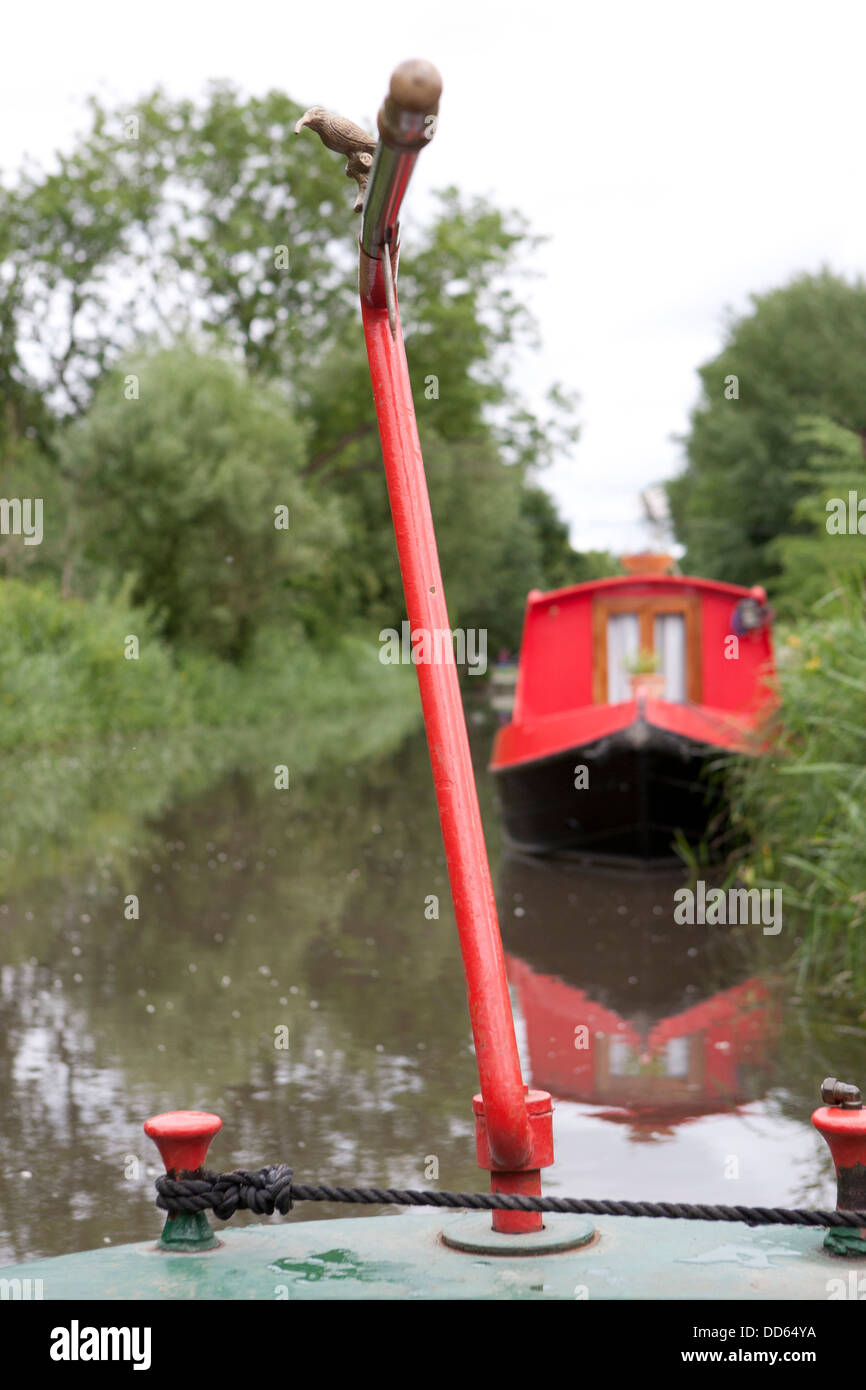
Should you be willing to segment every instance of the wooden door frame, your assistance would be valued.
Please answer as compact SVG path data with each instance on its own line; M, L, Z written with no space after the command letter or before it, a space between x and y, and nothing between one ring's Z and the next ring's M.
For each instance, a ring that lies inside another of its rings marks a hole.
M596 704L608 704L607 633L607 620L609 615L619 613L635 613L639 620L639 650L654 650L653 620L656 616L668 613L682 614L685 621L686 697L690 703L699 704L702 698L701 681L700 598L698 594L628 594L600 595L593 599L592 612L593 647L593 699Z

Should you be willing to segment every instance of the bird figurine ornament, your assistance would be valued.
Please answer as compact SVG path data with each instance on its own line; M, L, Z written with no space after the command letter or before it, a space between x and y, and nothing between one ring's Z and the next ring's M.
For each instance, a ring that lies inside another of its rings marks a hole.
M357 213L361 212L377 143L376 139L350 120L331 113L320 106L313 106L307 110L295 126L295 133L300 133L302 129L308 127L317 133L326 147L335 152L347 155L346 176L355 179L358 185L358 192L353 210Z

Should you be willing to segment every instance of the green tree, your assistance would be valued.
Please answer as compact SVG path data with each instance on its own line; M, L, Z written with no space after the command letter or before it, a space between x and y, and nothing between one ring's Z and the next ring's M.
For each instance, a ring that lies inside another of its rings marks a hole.
M794 507L810 486L807 480L810 443L798 434L798 421L802 415L822 415L841 427L860 433L866 426L866 282L849 282L826 271L802 276L768 294L752 296L752 312L730 322L723 351L699 369L703 395L692 415L685 472L667 486L677 539L688 547L683 568L693 572L747 585L779 575L780 558L770 545L776 537L800 529Z
M101 379L89 412L63 432L60 454L65 475L71 480L75 538L84 571L78 581L91 589L105 575L117 582L131 575L131 599L155 609L167 638L238 660L245 654L256 628L273 618L304 623L309 610L318 610L318 582L325 556L341 547L343 530L338 499L313 499L303 481L304 439L285 399L275 386L252 381L243 369L228 361L179 348L128 359Z
M228 83L214 83L202 102L173 101L158 89L131 108L109 110L91 98L89 128L48 172L28 165L6 195L7 234L0 242L5 281L16 288L6 299L12 336L40 366L39 380L62 410L82 411L98 376L145 332L206 330L243 354L250 371L285 381L303 412L316 414L322 377L342 350L358 361L356 220L339 158L308 133L293 134L301 108L279 91L247 99ZM484 407L515 402L502 416L504 442L543 450L543 432L532 435L528 416L507 376L502 349L533 336L532 322L514 289L516 258L533 244L523 220L480 199L464 201L452 187L440 195L440 210L424 233L406 239L400 266L417 387L430 372L439 378L438 432L444 437L467 439L477 430ZM333 446L345 407L328 430L319 418L313 448ZM554 405L565 413L572 405L560 393Z
M357 304L356 225L341 160L308 133L292 133L301 108L280 92L248 99L220 82L200 102L174 101L157 89L133 108L110 110L92 100L90 126L49 172L26 168L7 198L14 235L1 247L5 280L16 288L5 304L14 351L34 364L35 378L61 418L85 413L99 384L146 334L168 345L181 333L242 359L253 378L279 383L307 434L304 486L326 516L338 497L346 526L344 542L319 559L317 605L307 605L306 624L331 631L334 619L391 620L402 602ZM529 475L576 438L573 399L554 389L544 418L527 407L508 370L515 346L534 342L534 327L518 292L525 252L534 244L521 217L446 189L428 227L408 225L399 267L404 329L422 436L454 613L477 607L485 565L496 567L501 614L518 612L540 565L520 570L531 551L514 544L515 528L550 523L519 497ZM74 467L65 449L58 465L72 494L67 514L83 519L83 500L74 496L91 470ZM88 565L114 562L85 525ZM161 605L174 563L149 569ZM74 536L64 531L63 575L68 588ZM180 633L183 623L173 597L166 613L167 631ZM165 531L173 533L177 517L169 505ZM151 512L165 494L150 494Z
M866 514L850 513L850 495L866 499L866 458L864 454L864 437L820 417L807 417L801 420L795 436L796 444L808 450L807 465L798 478L808 490L794 505L792 520L799 530L780 536L770 544L770 552L780 569L775 595L789 610L823 601L831 594L862 596L866 574Z
M607 551L575 551L570 544L568 524L559 516L555 503L548 492L530 482L524 487L521 497L521 511L533 534L538 537L540 551L539 575L533 587L553 589L565 587L593 579L612 576L623 572L619 561Z
M301 108L278 92L245 101L227 84L213 84L203 102L173 101L158 89L131 108L108 110L95 97L90 100L90 126L69 152L57 153L52 170L27 165L6 195L7 235L1 249L14 342L25 345L42 385L62 412L83 412L100 375L146 331L167 327L171 335L204 327L242 350L250 366L276 372L331 338L341 302L346 315L351 302L350 222L334 184L334 155L306 145L291 133Z

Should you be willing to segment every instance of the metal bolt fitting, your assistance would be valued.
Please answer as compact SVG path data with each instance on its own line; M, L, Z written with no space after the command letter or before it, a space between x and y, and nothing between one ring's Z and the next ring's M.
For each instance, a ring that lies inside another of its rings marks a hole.
M853 1084L842 1082L834 1078L826 1078L822 1084L821 1091L821 1098L825 1105L831 1105L846 1109L858 1109L862 1108L861 1090Z

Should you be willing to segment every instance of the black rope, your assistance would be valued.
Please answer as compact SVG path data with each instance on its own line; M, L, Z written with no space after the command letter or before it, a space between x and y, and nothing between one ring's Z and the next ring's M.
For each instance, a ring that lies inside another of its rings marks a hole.
M229 1220L237 1210L243 1209L270 1216L276 1210L284 1215L292 1209L294 1192L292 1184L293 1170L286 1165L275 1165L255 1171L237 1170L228 1174L220 1174L201 1169L195 1177L175 1179L163 1174L156 1182L158 1206L171 1213L193 1213L209 1209L221 1220Z
M158 1207L170 1213L191 1213L212 1209L217 1219L226 1220L243 1208L260 1214L289 1213L295 1201L329 1202L380 1205L429 1206L449 1209L502 1210L732 1222L739 1222L750 1226L777 1225L821 1227L866 1227L866 1211L734 1206L657 1202L600 1200L485 1193L472 1194L416 1190L341 1187L293 1183L293 1169L283 1164L252 1171L239 1170L225 1175L203 1170L196 1176L177 1179L164 1175L156 1181Z

